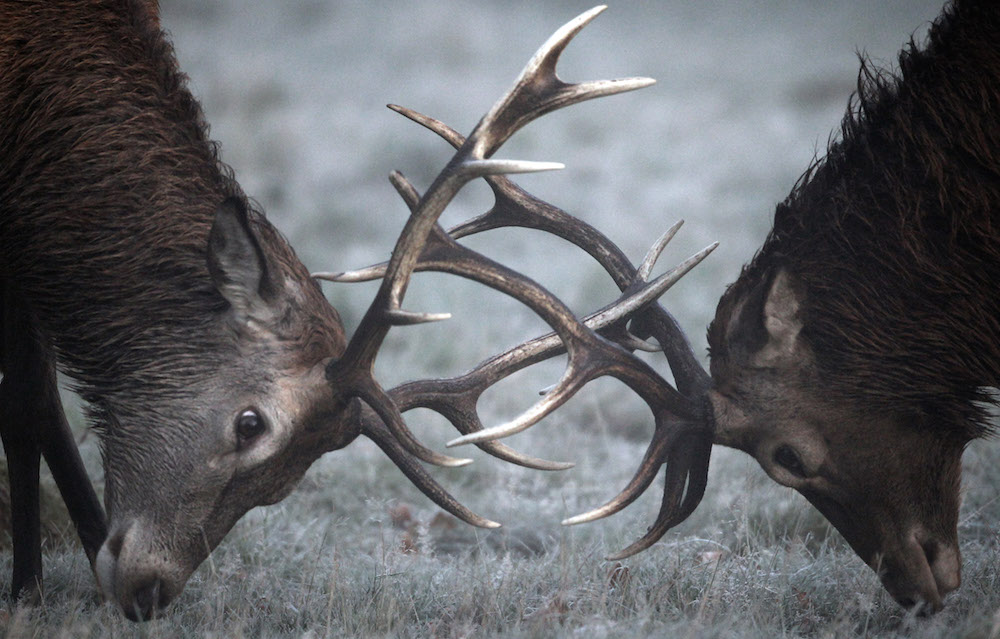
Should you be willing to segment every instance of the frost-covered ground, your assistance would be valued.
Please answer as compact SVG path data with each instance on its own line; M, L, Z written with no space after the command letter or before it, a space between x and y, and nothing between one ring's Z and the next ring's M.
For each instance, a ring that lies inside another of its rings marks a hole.
M907 617L882 592L875 578L800 497L772 484L744 454L716 449L706 499L696 513L651 550L616 567L600 559L643 533L659 505L655 488L623 513L600 523L562 530L558 520L601 503L623 487L641 457L651 426L647 411L616 382L596 382L557 414L509 443L533 454L578 462L571 472L548 474L512 467L478 454L474 466L434 474L468 506L507 525L495 534L452 525L372 445L361 441L318 462L297 492L279 506L257 510L244 519L199 571L166 620L136 628L100 606L82 554L54 541L49 551L46 607L1 618L10 635L275 636L775 636L877 634L996 636L1000 593L994 583L998 451L991 442L974 443L967 456L967 490L962 522L965 584L946 612L928 621ZM651 89L574 106L533 123L509 142L499 156L565 162L566 170L518 179L525 188L600 227L638 261L654 237L679 218L688 220L660 268L718 239L722 247L664 298L701 352L717 298L767 234L773 209L838 126L857 74L857 50L888 66L913 32L919 37L941 8L938 2L754 2L618 2L583 32L563 56L562 76L570 80L647 74L659 80ZM435 136L384 108L389 101L409 106L467 132L554 29L591 5L575 1L517 2L376 2L163 0L162 19L229 164L312 270L340 270L385 259L407 214L384 176L399 168L423 189L450 154ZM545 329L519 305L450 277L421 274L409 289L408 308L454 313L450 322L394 330L377 366L385 384L461 372L488 355ZM564 243L526 231L499 231L469 240L470 245L539 279L580 312L591 311L617 295L601 269ZM560 374L559 362L520 375L482 403L489 424L514 415ZM352 330L376 288L372 285L327 285L328 295ZM474 184L444 216L448 225L489 207L486 189ZM439 450L452 432L439 421L418 412L407 417L425 442ZM95 441L90 436L83 446L99 478Z

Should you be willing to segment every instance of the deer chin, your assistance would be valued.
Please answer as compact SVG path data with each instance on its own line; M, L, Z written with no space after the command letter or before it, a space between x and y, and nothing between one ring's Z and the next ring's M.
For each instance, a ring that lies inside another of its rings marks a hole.
M877 573L883 585L892 597L902 606L916 610L918 614L932 614L943 609L945 596L959 587L961 580L960 554L957 546L933 541L921 541L919 534L909 534L899 549L892 552L879 553L869 564Z

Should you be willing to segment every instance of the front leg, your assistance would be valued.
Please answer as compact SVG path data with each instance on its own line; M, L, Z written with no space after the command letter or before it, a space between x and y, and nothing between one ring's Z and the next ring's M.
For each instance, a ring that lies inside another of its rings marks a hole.
M62 407L57 382L55 360L50 350L39 337L29 314L0 282L2 305L2 346L0 350L0 367L5 375L0 385L0 428L7 459L11 490L14 551L14 572L12 594L17 597L25 589L40 587L42 575L40 544L39 480L39 456L44 455L79 535L92 568L98 551L106 536L106 524L103 510L88 477Z
M0 386L0 434L7 460L10 493L13 551L13 571L11 595L15 601L22 597L34 599L40 592L42 577L39 498L39 472L40 452L30 427L26 422L22 403L18 401L16 385L10 374L6 371Z
M38 428L41 451L57 485L79 536L84 550L93 570L99 549L107 536L107 528L105 514L87 474L72 432L66 420L59 395L54 364L51 358L46 358L46 371L41 372L44 377L42 381L43 392L39 396L40 402L36 409L36 423Z

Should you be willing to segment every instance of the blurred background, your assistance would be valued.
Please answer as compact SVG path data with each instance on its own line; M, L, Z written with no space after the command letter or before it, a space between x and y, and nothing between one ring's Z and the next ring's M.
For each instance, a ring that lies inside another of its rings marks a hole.
M837 130L856 80L859 51L887 68L912 34L918 41L940 10L941 0L751 2L618 2L586 28L565 52L559 70L567 81L642 75L658 80L651 88L582 104L544 117L515 136L497 157L565 162L566 170L516 178L527 190L601 228L637 262L654 239L678 218L687 221L657 272L717 239L722 246L663 298L704 358L705 330L720 295L767 235L774 207ZM592 5L579 1L513 2L434 1L384 2L300 0L251 4L235 0L162 0L162 20L227 163L312 270L344 270L386 259L408 212L385 178L392 169L402 170L422 191L451 155L449 147L433 135L385 108L385 103L399 103L440 119L466 134L554 29ZM393 330L376 366L386 387L413 378L458 374L501 349L545 331L546 327L519 304L453 277L419 273L408 293L406 308L454 314L449 322ZM551 521L602 502L623 487L640 459L652 426L647 409L615 381L599 380L559 413L508 443L536 454L577 461L579 466L557 478ZM617 289L599 267L570 245L534 232L504 229L467 240L471 246L541 281L582 315L616 298ZM769 483L747 456L717 449L707 500L729 505L751 483L764 483L797 510L806 503ZM555 361L519 375L487 396L481 405L488 424L499 423L531 405L538 389L556 381L564 363ZM351 332L366 308L377 285L324 285ZM484 185L472 184L444 215L446 227L486 210L492 201ZM439 418L415 412L407 418L426 443L440 450L452 432ZM499 477L516 495L519 471L484 459L474 466L476 476ZM479 510L515 509L489 492L470 499ZM372 453L362 443L334 456L338 463ZM650 517L659 500L655 495L636 508L639 518ZM466 481L468 470L443 472L445 482ZM660 355L648 359L668 376Z
M688 222L665 261L676 261L716 239L722 248L664 300L687 327L698 351L704 351L704 332L720 294L765 237L774 207L835 132L856 80L858 51L889 67L912 33L919 39L940 8L940 0L900 2L618 2L579 35L563 57L560 69L565 80L580 80L639 75L654 77L659 83L642 91L587 103L545 117L516 135L500 156L564 162L565 171L517 179L528 190L601 228L637 261L657 234L680 218ZM224 154L243 186L289 238L311 270L341 270L385 259L407 212L386 180L389 170L400 169L422 190L449 156L449 148L431 134L383 107L392 101L418 110L467 133L554 28L591 6L589 2L336 2L315 0L251 3L235 1L163 0L162 20ZM617 294L598 268L569 247L530 232L502 231L474 240L474 246L539 278L579 311L588 311ZM469 328L488 341L487 352L504 343L492 333L522 328L516 312L496 323L480 313L482 303L463 305L475 292L447 278L420 275L410 306L423 306L423 289L458 288L460 295L431 291L428 305L445 304L456 317L443 331L450 339ZM370 292L331 284L328 292L350 325L363 313ZM474 187L444 215L447 225L483 211L490 204L486 189Z

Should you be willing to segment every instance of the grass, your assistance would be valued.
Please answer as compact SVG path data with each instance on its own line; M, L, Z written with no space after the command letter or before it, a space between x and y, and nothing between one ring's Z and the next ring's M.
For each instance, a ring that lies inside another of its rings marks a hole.
M646 553L622 562L606 562L602 557L632 540L654 516L656 495L603 522L568 529L558 526L559 518L596 503L623 484L642 442L624 439L604 449L605 433L571 431L571 424L552 423L520 444L532 450L541 442L581 451L581 469L549 475L477 460L478 472L451 469L438 475L465 502L507 524L500 531L479 531L453 520L422 498L374 447L363 443L320 460L293 495L279 505L249 512L198 571L164 618L134 625L99 599L86 561L70 533L49 536L45 549L46 591L41 605L0 610L0 627L6 637L645 637L832 637L851 636L984 638L1000 636L1000 591L995 568L1000 561L995 525L1000 512L994 496L1000 452L989 442L976 443L967 454L966 492L961 525L965 583L943 612L931 618L917 618L898 607L836 533L798 495L774 485L743 454L717 449L707 497L693 517ZM9 574L9 553L0 555L0 571ZM96 453L88 440L83 446L90 462Z

